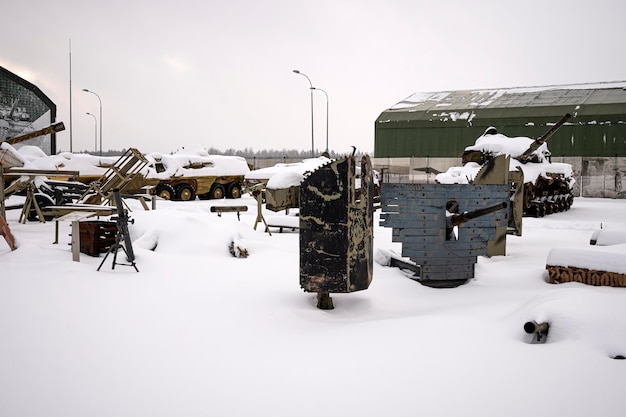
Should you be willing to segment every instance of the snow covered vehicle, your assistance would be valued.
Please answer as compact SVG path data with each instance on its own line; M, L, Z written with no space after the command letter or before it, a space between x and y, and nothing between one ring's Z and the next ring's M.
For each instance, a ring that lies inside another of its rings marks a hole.
M481 170L487 167L487 163L500 155L510 155L509 171L523 173L523 215L541 217L545 215L568 210L574 201L573 189L575 182L572 165L564 163L553 163L546 142L551 135L570 118L571 114L567 114L542 136L534 140L527 137L508 137L500 133L493 127L487 128L483 135L478 138L474 145L466 147L462 157L463 167L451 167L445 173L441 173L436 176L436 181L443 184L462 183L473 183L476 177L482 174Z
M300 208L299 197L300 185L303 179L312 172L333 161L325 156L319 156L321 157L305 159L300 162L292 163L279 163L273 166L250 171L245 177L247 187L252 187L261 184L265 184L264 191L265 200L267 209L276 212L292 208ZM374 201L378 201L380 193L380 176L378 172L374 170L372 171L374 188ZM361 168L358 164L355 168L355 175L357 194L357 198L360 192Z
M149 165L151 169L144 175L146 184L155 186L155 193L164 199L180 201L188 201L193 200L197 197L203 199L240 198L242 185L245 176L250 170L245 158L236 156L210 155L202 146L188 146L170 155L155 153L145 155L151 161Z

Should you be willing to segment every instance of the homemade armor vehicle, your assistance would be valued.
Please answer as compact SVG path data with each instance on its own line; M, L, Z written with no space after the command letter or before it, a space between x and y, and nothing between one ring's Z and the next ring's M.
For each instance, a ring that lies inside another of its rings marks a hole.
M484 176L489 168L489 163L502 154L510 156L509 172L517 174L509 176L518 183L512 185L512 190L516 187L523 190L522 207L524 215L538 217L567 210L571 207L574 198L573 189L575 182L571 165L564 163L553 163L546 143L550 136L572 116L568 113L540 137L534 140L526 137L508 137L497 132L496 128L490 126L476 141L474 145L465 148L462 158L463 167L450 167L446 172L436 175L436 182L443 184L466 184L476 183L478 179Z

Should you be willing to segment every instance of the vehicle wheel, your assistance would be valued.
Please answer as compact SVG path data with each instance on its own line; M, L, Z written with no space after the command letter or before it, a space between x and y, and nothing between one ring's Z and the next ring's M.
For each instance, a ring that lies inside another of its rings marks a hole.
M176 199L182 201L191 201L195 199L196 195L194 188L191 185L187 184L182 184L176 187Z
M240 184L235 182L236 183L231 183L228 188L228 194L229 198L236 199L241 197L241 186Z
M156 195L166 200L173 200L175 196L175 192L172 186L168 184L159 184L156 188Z
M211 197L210 193L205 193L203 194L199 194L197 195L198 199L203 200L207 200L211 198Z
M225 190L224 192L224 187L220 184L213 184L212 189L211 187L210 195L212 199L220 199L224 198Z
M40 209L44 209L46 207L55 205L54 201L51 197L46 194L42 193L35 193L35 199ZM27 217L28 221L35 221L39 220L36 209L32 204ZM44 216L44 220L49 221L54 218L51 216Z

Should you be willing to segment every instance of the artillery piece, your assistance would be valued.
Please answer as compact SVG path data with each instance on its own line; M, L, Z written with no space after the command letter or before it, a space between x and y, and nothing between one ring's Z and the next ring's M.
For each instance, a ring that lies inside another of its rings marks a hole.
M392 259L392 264L414 271L413 279L427 286L442 288L456 287L474 276L474 266L479 255L488 255L488 243L497 239L496 229L507 225L507 209L510 189L508 184L486 185L460 184L443 185L435 184L399 184L387 183L382 187L380 225L393 228L392 241L402 243L402 256L410 258L411 263L400 259Z
M515 176L519 180L502 179L511 183L521 180L523 184L515 184L523 190L522 208L523 214L539 217L569 209L573 202L573 187L575 182L571 165L564 163L553 163L547 145L547 140L562 126L570 119L571 115L567 113L547 131L537 139L533 139L525 137L508 137L497 132L497 128L489 127L476 141L474 145L466 147L462 156L462 167L450 167L447 172L436 175L436 181L441 184L464 183L486 183L479 180L486 170L490 169L489 163L499 156L504 155L510 156L509 170L511 179Z
M454 228L464 224L471 220L494 212L505 208L509 205L505 202L501 202L484 208L478 209L468 212L452 214L446 216L446 240L456 240L456 236L454 230ZM451 214L450 210L458 210L458 205L456 202L452 202L447 205L447 212Z

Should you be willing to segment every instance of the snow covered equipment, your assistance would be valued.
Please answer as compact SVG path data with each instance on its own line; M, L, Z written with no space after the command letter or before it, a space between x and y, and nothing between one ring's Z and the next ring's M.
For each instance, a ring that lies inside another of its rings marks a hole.
M402 243L402 256L410 258L411 262L393 261L398 266L415 271L414 279L426 286L445 288L455 287L464 283L474 276L474 266L479 255L487 255L488 242L497 238L496 229L507 224L507 210L502 210L508 206L510 187L506 184L487 185L457 184L442 185L438 184L410 184L387 183L382 186L380 225L393 228L392 241Z
M318 296L318 309L333 309L333 304L329 293L347 293L367 289L371 283L373 259L372 252L373 224L373 187L371 163L369 156L364 156L361 161L361 191L357 194L356 179L356 161L354 156L333 161L316 169L301 182L299 194L300 286L307 292L316 292Z
M219 155L210 155L206 149L199 145L188 145L172 154L151 153L145 156L152 161L145 177L146 185L155 185L155 193L163 199L175 201L192 201L198 198L202 200L217 199L239 199L242 194L242 185L245 175L250 172L250 168L245 158L237 156Z
M506 155L510 156L509 172L521 171L523 175L523 215L541 217L545 215L568 210L573 202L573 189L575 182L572 166L566 163L553 163L546 142L555 131L568 121L571 116L568 112L545 133L535 140L527 137L508 137L499 133L494 127L490 127L476 140L475 144L465 148L462 158L463 167L451 167L445 173L441 173L436 176L436 181L441 184L460 184L475 183L482 168L495 158L501 155ZM512 174L509 179L510 184L517 181Z
M143 177L137 174L150 162L135 148L129 148L98 180L91 183L89 188L80 198L79 203L86 204L104 204L111 201L112 197L111 192L115 190L124 191L127 189L142 188L135 183L143 184Z
M117 221L117 232L114 245L111 245L104 258L97 270L99 271L109 255L112 251L114 255L112 265L112 269L114 269L116 264L131 266L138 272L139 272L135 262L135 257L128 228L128 222L132 222L134 221L129 219L127 210L124 207L119 188L112 191L117 209L117 217L111 217L111 220ZM119 249L122 249L126 255L128 264L122 264L117 262L117 253Z

